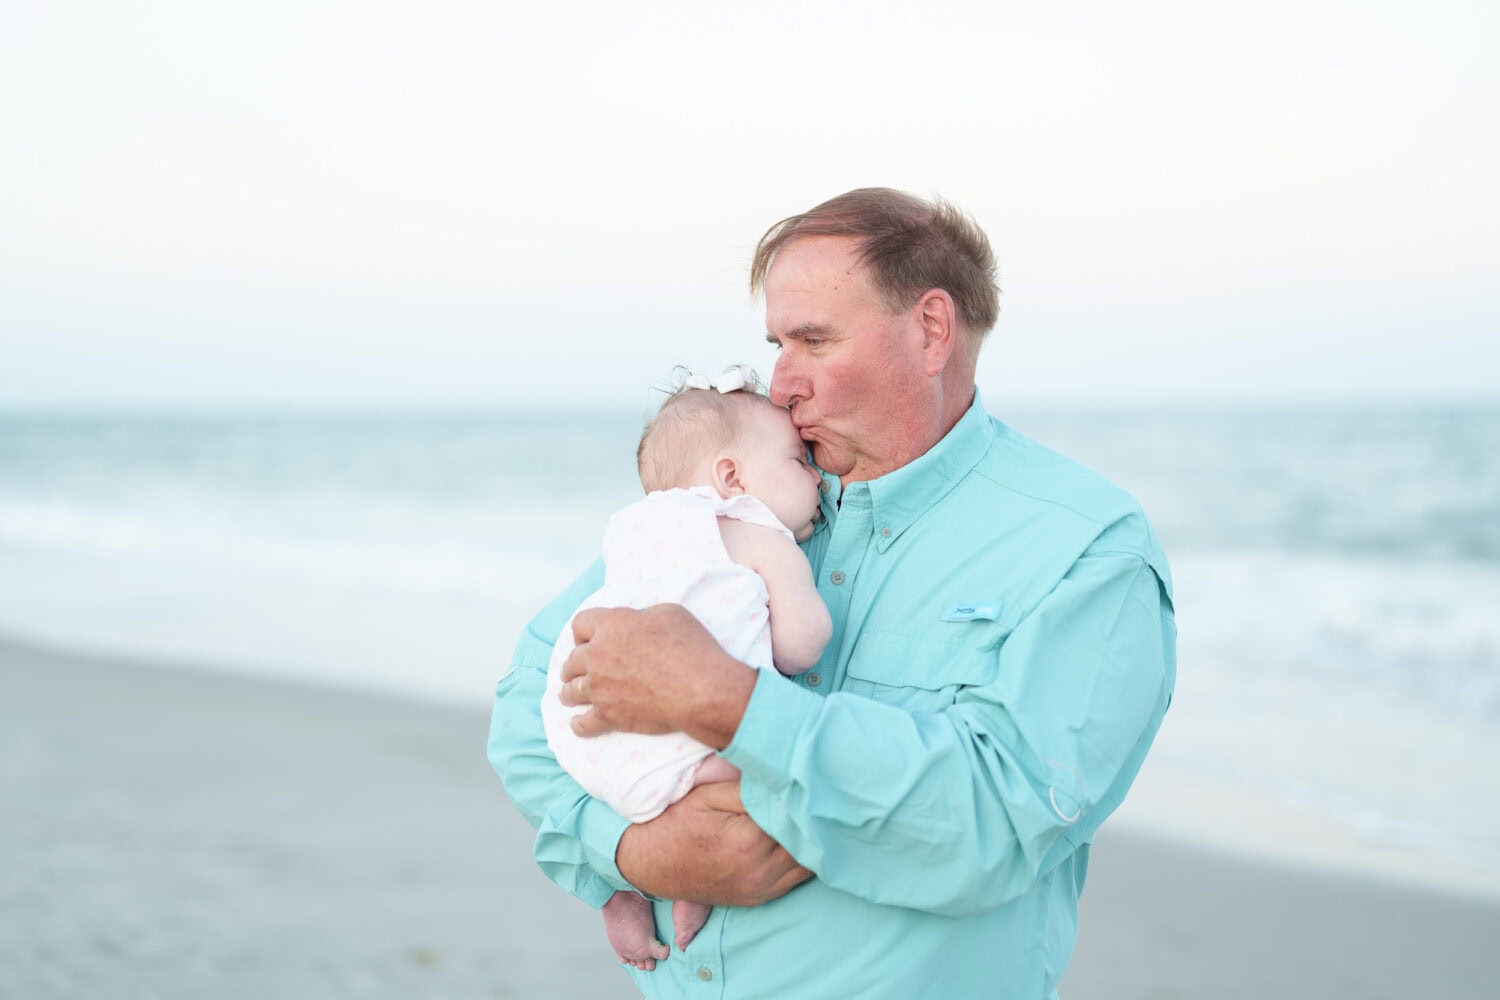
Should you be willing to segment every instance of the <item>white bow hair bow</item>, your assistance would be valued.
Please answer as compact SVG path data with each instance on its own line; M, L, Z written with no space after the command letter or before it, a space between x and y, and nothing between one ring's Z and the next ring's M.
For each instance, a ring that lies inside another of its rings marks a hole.
M748 388L753 392L758 382L757 374L747 365L737 365L729 368L721 375L713 377L698 373L691 374L684 381L683 389L717 389L721 394Z

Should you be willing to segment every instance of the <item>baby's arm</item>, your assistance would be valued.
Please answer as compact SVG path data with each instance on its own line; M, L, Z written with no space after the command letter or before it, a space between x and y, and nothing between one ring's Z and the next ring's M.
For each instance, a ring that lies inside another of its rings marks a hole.
M817 663L832 634L831 618L815 586L809 562L797 544L774 529L729 518L720 518L719 523L726 550L734 561L752 569L763 578L768 592L773 659L778 670L786 674L802 673Z

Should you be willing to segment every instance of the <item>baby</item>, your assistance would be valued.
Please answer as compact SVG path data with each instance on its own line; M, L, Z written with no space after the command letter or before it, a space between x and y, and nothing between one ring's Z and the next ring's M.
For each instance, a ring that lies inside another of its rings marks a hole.
M832 633L831 619L815 587L809 564L795 542L809 538L819 511L820 479L787 412L758 392L755 372L741 365L713 381L694 375L666 400L644 431L638 450L638 468L647 496L613 515L604 533L605 583L581 607L644 607L675 602L691 610L730 655L752 666L794 675L815 666ZM585 740L572 732L569 719L579 710L560 705L560 667L574 647L570 621L554 648L542 710L549 745L562 765L586 790L635 824L652 819L698 784L737 779L740 773L705 745L683 734L647 735L616 732ZM609 941L622 962L649 971L670 953L656 938L650 903L635 892L616 892L602 909ZM672 902L674 942L683 950L707 921L711 908L706 903Z

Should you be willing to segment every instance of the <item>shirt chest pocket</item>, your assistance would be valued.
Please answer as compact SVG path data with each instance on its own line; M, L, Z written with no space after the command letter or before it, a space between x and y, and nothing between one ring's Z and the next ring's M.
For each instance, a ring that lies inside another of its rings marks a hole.
M916 712L938 712L952 706L963 688L991 684L997 676L999 649L1012 626L995 621L936 622L932 629L921 633L863 630L850 658L842 690Z

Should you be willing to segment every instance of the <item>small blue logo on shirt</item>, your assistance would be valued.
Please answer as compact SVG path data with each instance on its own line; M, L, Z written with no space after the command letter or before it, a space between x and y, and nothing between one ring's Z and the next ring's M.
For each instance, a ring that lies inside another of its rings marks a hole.
M972 603L953 606L943 618L944 621L967 621L979 619L988 620L998 620L1000 616L1000 608L997 604L985 603Z

